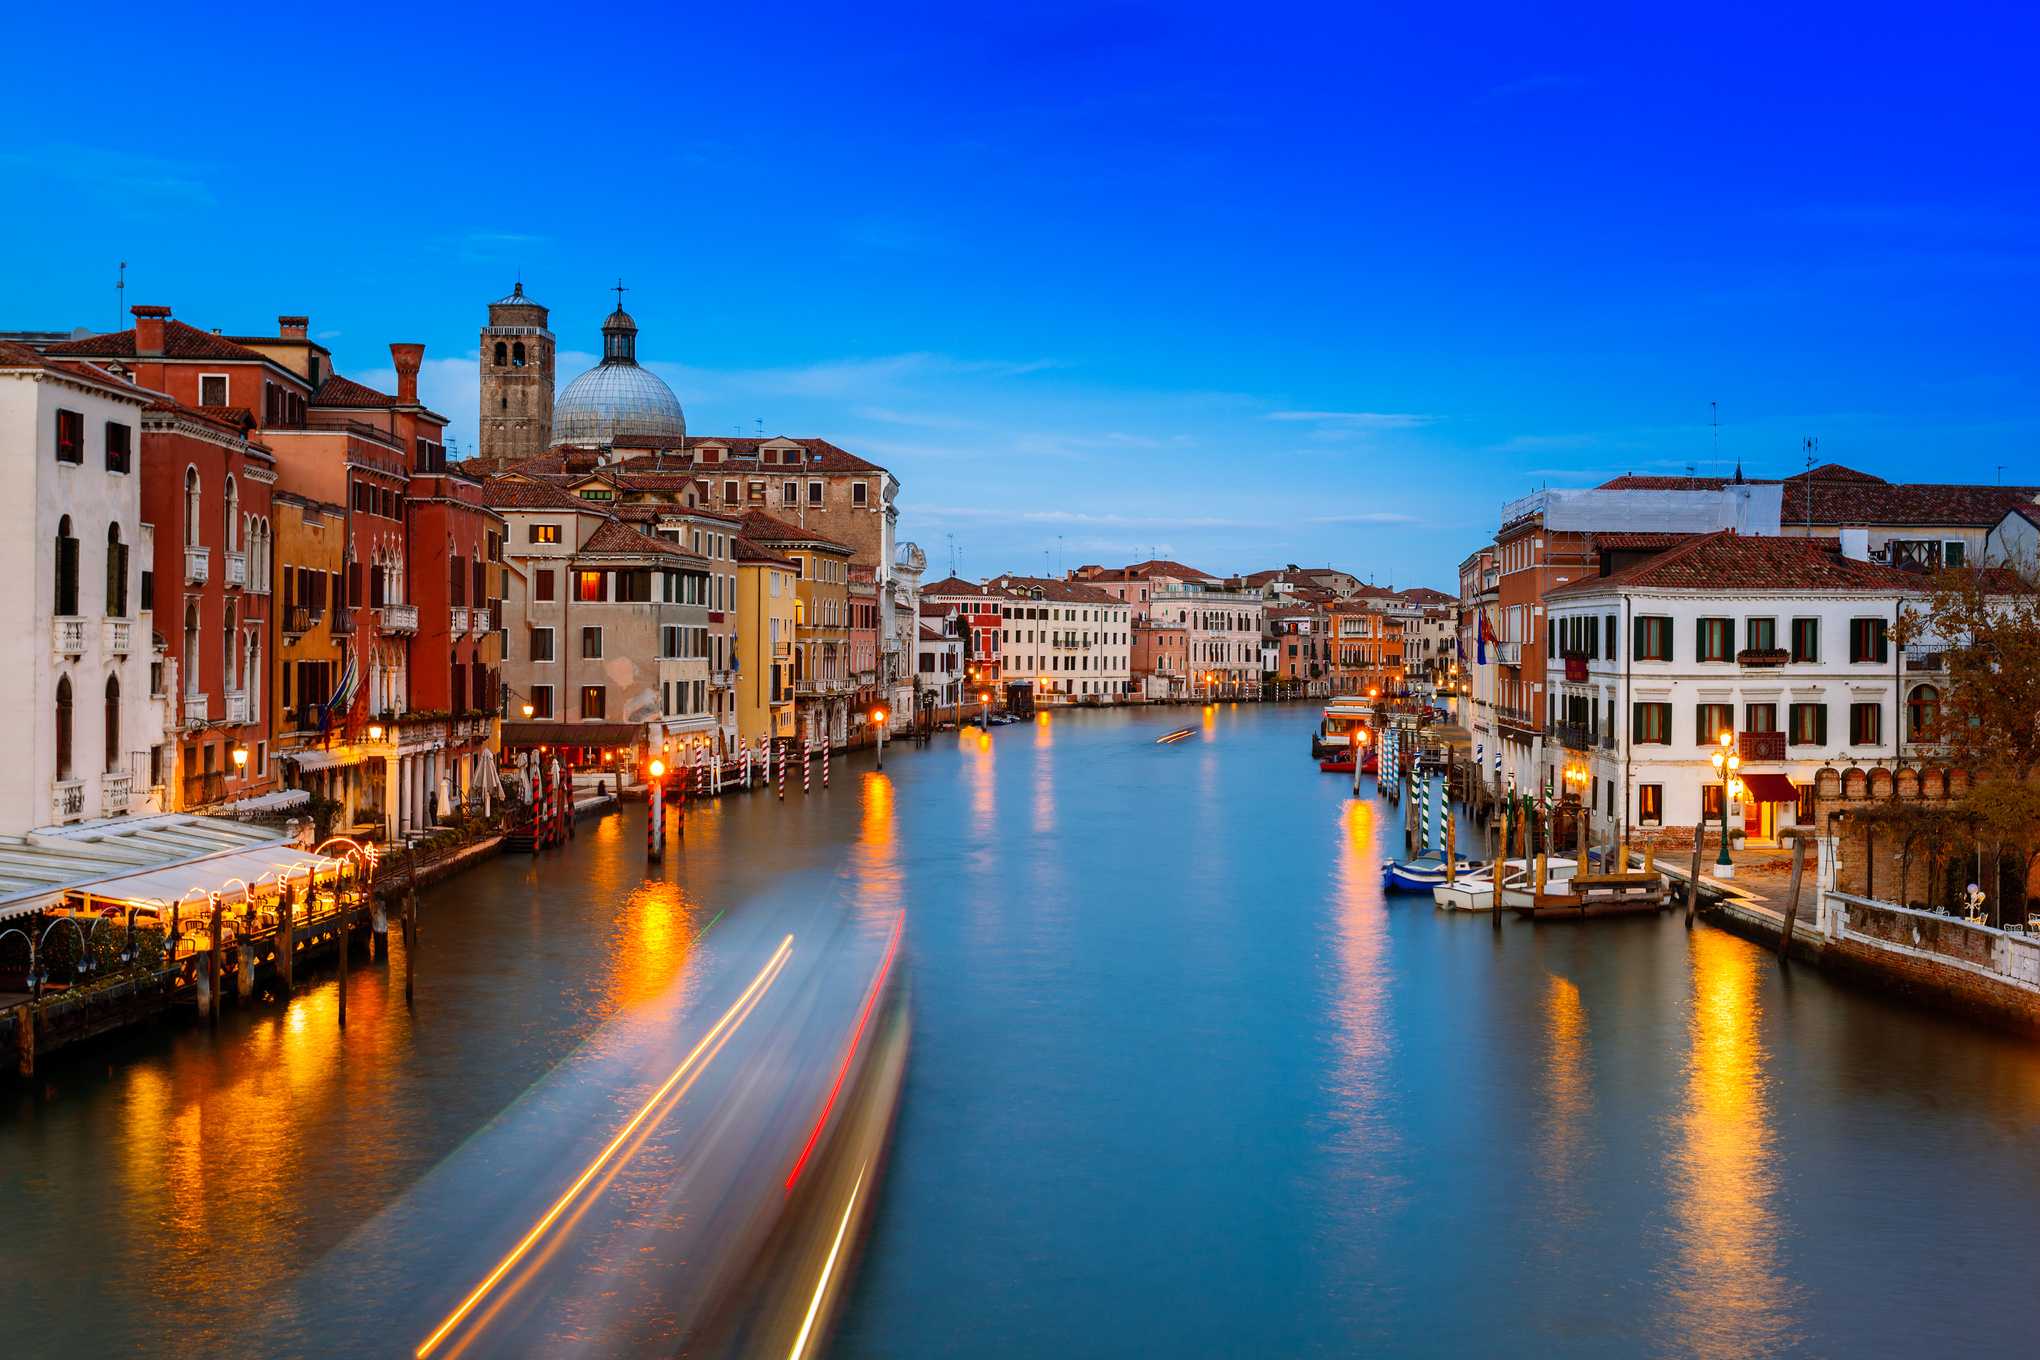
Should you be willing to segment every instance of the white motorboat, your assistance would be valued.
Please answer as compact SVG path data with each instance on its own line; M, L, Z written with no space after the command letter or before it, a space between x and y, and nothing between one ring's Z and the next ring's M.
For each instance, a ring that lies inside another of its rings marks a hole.
M1459 876L1455 884L1439 883L1432 888L1434 901L1440 909L1478 912L1494 910L1494 877L1497 866L1490 864ZM1519 873L1523 865L1522 860L1507 860L1499 866L1506 882Z
M1532 907L1534 903L1536 865L1534 857L1526 866L1523 861L1511 861L1517 868L1503 879L1501 889L1502 905L1507 908ZM1570 881L1577 870L1577 862L1572 858L1552 856L1545 859L1545 893L1570 893Z

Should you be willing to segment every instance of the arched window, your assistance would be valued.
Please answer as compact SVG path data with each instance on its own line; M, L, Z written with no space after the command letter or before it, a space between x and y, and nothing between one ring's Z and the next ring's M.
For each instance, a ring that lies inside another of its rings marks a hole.
M224 492L223 535L223 550L230 552L238 550L240 545L237 540L238 514L238 500L235 480L229 475L225 480Z
M55 720L56 728L56 777L59 782L72 779L73 691L68 676L61 676L56 687Z
M184 683L183 692L187 695L195 695L201 692L197 660L199 643L199 618L196 602L187 604L184 623L184 643L182 661L184 669Z
M494 365L498 367L505 366L507 361L506 345L499 341L494 345Z
M120 765L121 727L120 687L117 675L109 674L105 689L105 773L116 773Z
M516 342L512 347L512 362L514 366L524 366L526 361L526 353L524 343Z
M1932 741L1939 719L1939 690L1932 685L1919 685L1911 691L1908 704L1907 739L1915 742Z
M54 612L60 616L74 616L79 613L78 602L79 544L73 533L71 518L67 515L60 518L55 545L55 589Z
M184 542L187 546L199 544L200 506L200 477L195 467L188 467L185 482Z
M106 616L114 618L127 617L128 548L122 541L119 524L115 522L109 524L107 540Z

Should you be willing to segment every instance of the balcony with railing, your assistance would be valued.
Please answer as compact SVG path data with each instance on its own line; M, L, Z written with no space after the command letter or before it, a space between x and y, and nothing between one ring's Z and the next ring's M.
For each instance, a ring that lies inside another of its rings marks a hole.
M84 781L80 780L59 781L53 786L52 821L60 823L83 816L85 801Z
M225 692L225 720L230 723L244 723L249 721L249 694L245 691L230 691Z
M1498 642L1492 644L1498 664L1515 665L1522 665L1522 642Z
M1907 646L1904 650L1904 669L1910 673L1926 673L1943 671L1945 664L1945 649L1940 647Z
M1773 669L1782 667L1788 663L1790 655L1786 649L1778 648L1769 649L1743 649L1736 654L1737 664L1745 669Z
M225 573L225 583L231 587L245 586L247 581L247 556L244 552L228 551L223 553Z
M336 608L331 612L330 631L335 638L353 635L356 630L356 622L352 611L342 608Z
M1522 729L1534 730L1535 724L1528 710L1497 705L1494 711L1497 717L1502 723Z
M1568 750L1590 752L1601 748L1602 743L1597 733L1589 729L1586 724L1560 721L1549 724L1546 734Z
M224 771L188 773L183 780L183 805L188 808L215 803L224 800L226 793Z
M416 633L418 626L418 614L416 605L391 603L383 606L380 612L380 628L383 633Z
M1737 734L1737 753L1743 761L1783 762L1786 758L1786 734L1782 732L1763 732L1745 731Z
M280 611L281 630L287 638L299 637L309 631L313 625L319 621L319 616L307 606L297 605Z
M470 622L470 609L464 606L456 605L450 607L449 631L456 639L468 633Z
M105 619L102 624L102 643L104 651L112 655L125 656L133 649L134 626L131 621L123 619Z
M183 550L185 581L187 585L204 585L210 580L210 548L187 544Z
M110 772L101 776L100 787L100 817L112 817L126 814L132 800L134 780L129 772Z
M81 655L85 649L87 622L84 618L58 616L53 621L53 646L56 653L73 657Z
M719 670L710 672L709 681L710 689L729 689L733 687L735 678L735 672L728 670Z

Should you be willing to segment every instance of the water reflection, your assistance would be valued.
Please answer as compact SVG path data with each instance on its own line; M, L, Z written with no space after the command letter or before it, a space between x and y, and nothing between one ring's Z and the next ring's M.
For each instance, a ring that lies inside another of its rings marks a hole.
M1543 1136L1536 1170L1545 1190L1546 1209L1557 1227L1571 1229L1582 1215L1581 1195L1588 1190L1593 1176L1595 1148L1589 1135L1594 1100L1589 1061L1588 1015L1577 986L1566 978L1551 975L1541 1005L1545 1048ZM1563 1252L1566 1241L1561 1237L1550 1240L1550 1250Z
M1380 873L1375 806L1367 800L1347 800L1339 813L1332 924L1337 964L1332 1008L1336 1031L1330 1114L1336 1129L1330 1146L1350 1174L1375 1179L1378 1188L1401 1183L1383 1172L1399 1136L1391 1117L1390 937Z
M1710 1357L1746 1356L1774 1351L1796 1340L1790 1333L1799 1290L1782 1272L1775 1141L1758 980L1771 959L1740 940L1703 930L1692 935L1690 962L1693 997L1684 1107L1678 1115L1670 1176L1674 1251L1666 1266L1667 1337L1677 1352Z

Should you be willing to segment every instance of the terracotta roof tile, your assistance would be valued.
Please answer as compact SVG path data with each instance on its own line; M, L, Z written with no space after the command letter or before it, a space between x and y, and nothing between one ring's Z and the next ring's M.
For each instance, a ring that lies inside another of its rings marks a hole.
M1661 551L1677 546L1699 535L1688 533L1659 532L1595 532L1592 540L1598 549L1613 551Z
M767 562L789 567L793 566L793 559L779 552L740 535L734 535L732 539L732 555L739 561Z
M577 551L577 555L643 555L652 553L683 558L693 562L705 562L707 558L691 552L668 540L642 531L613 519L606 519Z
M752 511L742 516L741 531L745 537L760 543L770 542L811 544L848 553L855 552L852 547L777 519L761 511Z
M164 320L164 347L161 355L137 356L134 329L88 337L49 346L46 354L117 358L215 359L266 362L268 356L221 336L212 334L171 318Z
M396 396L384 394L335 374L327 379L311 399L311 405L321 407L362 408L383 408L396 406L398 402Z
M1678 589L1763 592L1800 591L1858 591L1888 593L1918 593L1920 580L1884 566L1839 557L1804 539L1741 535L1725 530L1696 538L1608 577L1590 577L1547 591L1546 599L1611 589Z
M495 479L483 483L482 499L484 504L497 509L536 510L568 510L600 514L600 507L569 494L550 482Z

